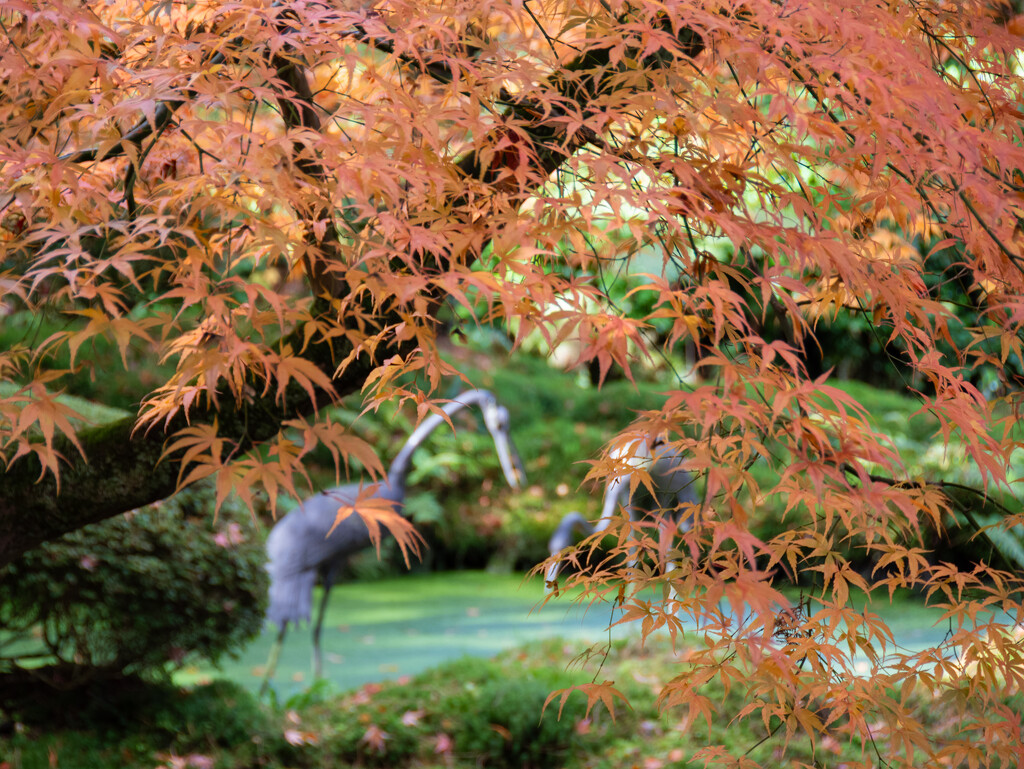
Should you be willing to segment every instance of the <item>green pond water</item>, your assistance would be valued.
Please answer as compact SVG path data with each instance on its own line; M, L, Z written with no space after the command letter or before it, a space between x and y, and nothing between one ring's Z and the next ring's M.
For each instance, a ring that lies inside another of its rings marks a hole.
M531 641L553 637L598 642L639 632L636 623L609 629L609 624L619 617L609 604L582 606L565 596L542 607L543 593L542 580L482 572L453 572L408 576L378 581L341 583L332 590L323 629L324 677L343 691L366 683L413 675L447 660L467 655L488 656ZM949 627L937 623L941 612L904 599L893 606L876 603L870 608L887 621L903 651L915 651L941 642ZM236 659L223 661L220 667L187 667L177 678L181 683L194 683L217 677L229 678L254 690L259 688L277 629L268 626ZM283 647L273 685L282 700L308 688L312 682L312 646L310 628L291 628Z
M322 632L324 676L341 689L417 673L445 661L466 655L491 656L501 651L537 639L555 637L596 640L607 639L612 613L608 604L587 609L565 599L541 608L544 595L541 579L525 580L522 575L501 575L482 572L453 572L411 576L377 581L339 584L332 589ZM276 627L268 626L243 652L239 659L224 660L219 667L188 668L176 677L184 684L226 676L254 690L261 684L265 665L276 636ZM312 681L312 640L309 626L289 629L274 678L274 686L282 698L307 688ZM616 627L611 636L619 639L631 631Z

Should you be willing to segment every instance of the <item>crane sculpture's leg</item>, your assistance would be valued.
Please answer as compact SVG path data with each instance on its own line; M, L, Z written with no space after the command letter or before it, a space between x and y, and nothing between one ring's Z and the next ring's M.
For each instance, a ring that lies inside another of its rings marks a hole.
M338 565L332 564L320 572L323 585L323 590L319 604L316 620L312 630L313 650L313 668L314 680L319 680L322 676L322 652L320 640L323 621L328 602L329 594L334 582L334 578Z
M675 535L686 531L689 527L689 522L681 519L677 527L669 524L670 517L664 516L659 519L659 558L661 570L667 578L677 567L675 559L668 559L668 552L674 543ZM669 601L675 601L678 595L674 585L669 578Z
M263 680L258 694L262 697L266 691L272 678L277 666L281 650L287 630L287 620L281 624L278 635L272 647L269 655Z
M329 586L325 586L321 598L317 619L312 631L313 649L313 672L315 680L319 680L322 675L322 653L320 641L323 620L329 593Z
M677 520L677 525L673 527L667 525L663 518L659 534L659 549L662 569L667 576L678 567L675 559L669 560L667 554L673 543L675 535L683 534L692 528L699 502L694 491L689 486L679 491L676 500L676 509L674 514ZM695 544L691 543L691 556L695 565L699 560L699 553ZM670 599L674 601L677 597L677 592L670 580Z

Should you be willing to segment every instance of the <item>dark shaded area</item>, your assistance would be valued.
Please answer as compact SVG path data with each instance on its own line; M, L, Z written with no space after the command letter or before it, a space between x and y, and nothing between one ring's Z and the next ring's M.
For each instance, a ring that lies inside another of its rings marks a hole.
M59 733L61 738L54 744L61 766L74 766L80 769L98 769L142 763L154 765L154 752L207 753L222 750L231 751L241 765L256 767L267 763L293 765L298 753L284 738L279 721L242 687L224 680L187 690L165 682L152 682L136 676L125 676L116 671L90 669L87 682L79 682L80 671L73 665L58 665L0 677L0 698L10 706L0 721L0 737L12 738L15 746Z

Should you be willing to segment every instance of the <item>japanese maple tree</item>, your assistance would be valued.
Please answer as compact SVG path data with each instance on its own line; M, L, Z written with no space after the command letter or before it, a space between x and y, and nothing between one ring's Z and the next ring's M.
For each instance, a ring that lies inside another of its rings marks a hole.
M570 334L582 341L577 364L632 374L637 362L691 346L700 380L670 389L661 408L640 416L632 434L659 434L682 450L701 480L703 503L692 528L660 542L652 525L617 519L609 529L638 561L606 561L572 578L592 595L610 597L647 633L691 616L704 627L682 673L661 692L664 703L711 719L717 706L700 693L712 675L742 690L749 704L742 716L770 723L781 739L845 739L863 746L863 766L1017 766L1021 759L1020 711L1011 704L1024 678L1020 565L993 544L986 558L938 560L921 546L921 533L962 522L983 543L1024 523L1015 495L1024 313L1021 21L1011 4L976 2L660 2L652 1L382 2L362 7L338 1L7 0L0 7L1 314L31 312L58 322L57 329L0 351L0 564L49 538L169 495L199 477L215 477L219 493L294 490L316 445L375 467L372 449L329 417L327 406L362 390L368 406L386 399L413 399L422 416L448 367L437 348L441 310L559 341ZM967 469L956 479L917 474L860 404L806 364L825 333L852 318L866 322L935 429L935 441ZM91 367L90 345L100 337L166 368L128 419L88 425L59 395L66 378ZM909 587L944 609L951 631L940 648L904 653L879 618L851 597L882 599ZM765 542L750 532L767 499L785 499L788 531ZM916 720L909 700L924 690L953 713L940 735ZM812 586L805 602L794 608L779 587L790 579ZM611 274L629 276L628 303L608 296ZM863 574L847 558L851 546L875 565ZM612 702L614 686L594 683L591 699ZM706 762L749 761L709 747ZM607 458L594 464L594 478L621 471Z

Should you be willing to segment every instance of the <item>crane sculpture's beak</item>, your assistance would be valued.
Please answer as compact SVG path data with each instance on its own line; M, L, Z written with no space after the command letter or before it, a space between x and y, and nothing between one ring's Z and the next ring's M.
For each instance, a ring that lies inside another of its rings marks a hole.
M519 489L525 484L526 474L520 457L515 447L507 433L498 433L495 437L496 448L502 469L509 486L514 489Z
M510 419L507 409L498 404L491 395L489 400L482 405L482 410L485 424L493 439L503 472L510 487L517 490L525 483L526 477L522 462L511 440L509 428Z

